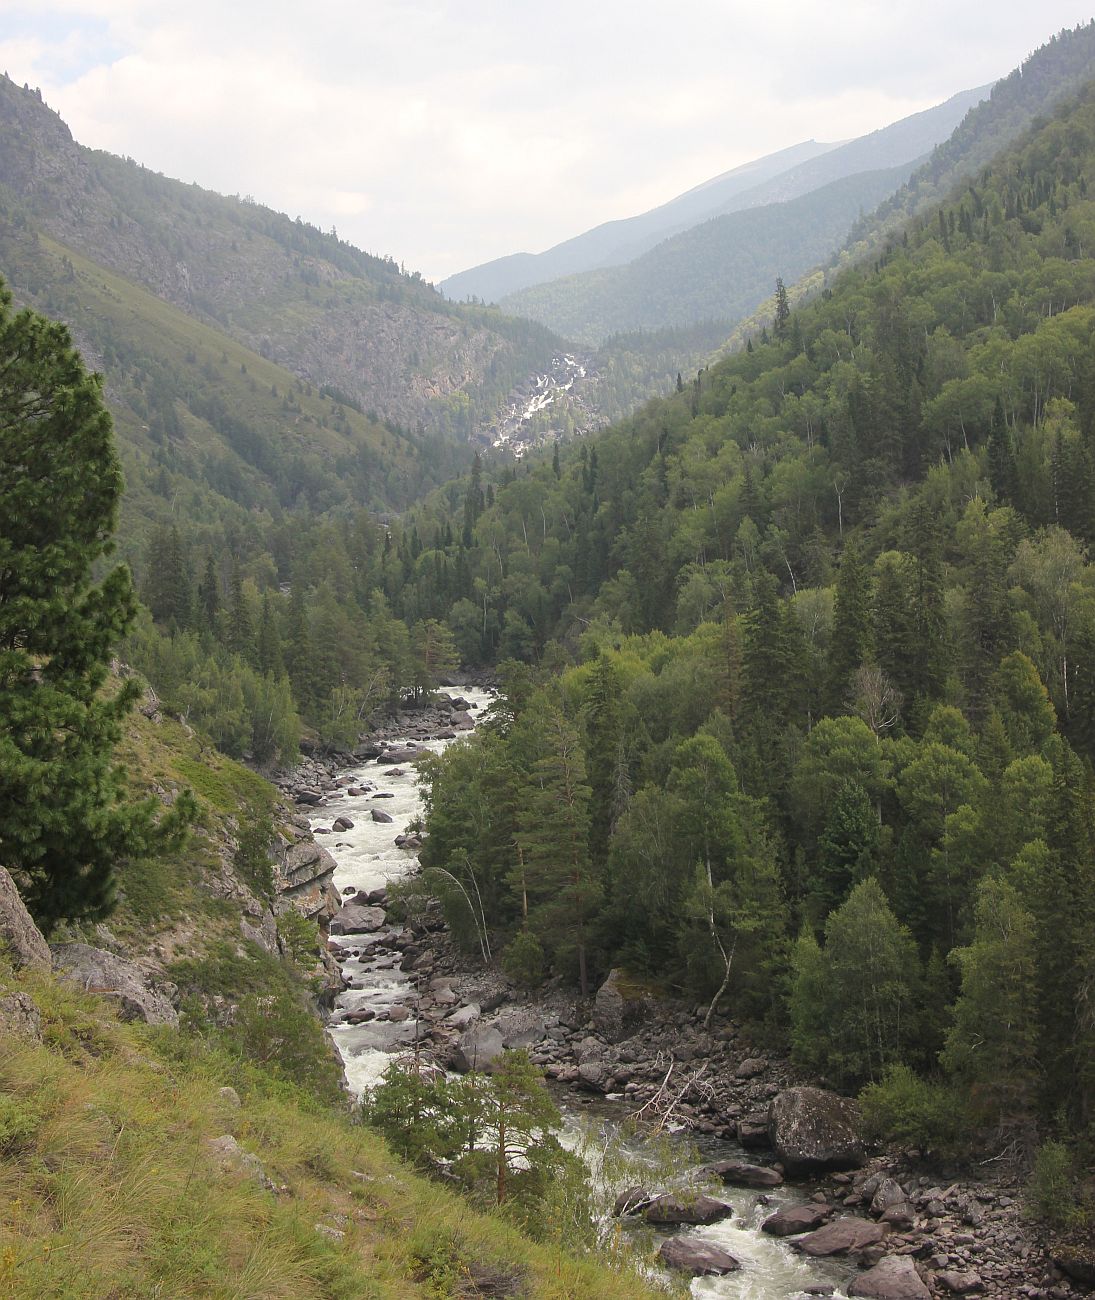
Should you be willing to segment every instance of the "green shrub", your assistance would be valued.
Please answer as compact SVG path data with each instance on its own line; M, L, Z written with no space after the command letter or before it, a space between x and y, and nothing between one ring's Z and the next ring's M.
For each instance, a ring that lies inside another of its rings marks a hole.
M237 845L233 860L234 869L240 878L256 896L269 901L273 899L275 888L274 872L269 850L274 837L272 820L268 811L251 805L241 812Z
M527 930L522 930L516 935L503 954L502 961L503 970L507 976L520 986L528 988L538 987L543 981L545 958L543 948L536 936Z
M943 1085L923 1079L906 1065L896 1065L887 1070L882 1080L867 1086L860 1095L865 1135L870 1139L942 1154L957 1154L963 1146L964 1118L963 1105L957 1094Z
M1058 1231L1065 1231L1077 1224L1084 1215L1078 1200L1078 1190L1072 1154L1064 1143L1051 1139L1043 1143L1037 1152L1032 1172L1026 1187L1026 1207L1030 1215Z
M38 1109L21 1098L5 1094L0 1094L0 1151L7 1155L23 1146L36 1132L41 1122L42 1116Z

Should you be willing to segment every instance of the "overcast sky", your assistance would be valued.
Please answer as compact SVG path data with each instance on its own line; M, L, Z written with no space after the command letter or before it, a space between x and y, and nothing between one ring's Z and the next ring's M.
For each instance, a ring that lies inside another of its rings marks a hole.
M40 89L84 144L131 156L158 171L223 192L243 194L329 229L374 253L388 253L434 280L507 252L540 250L605 220L640 212L742 162L805 139L849 139L1005 74L1054 32L1090 18L1092 10L1053 0L883 0L827 6L814 0L657 0L181 0L0 0L0 69Z

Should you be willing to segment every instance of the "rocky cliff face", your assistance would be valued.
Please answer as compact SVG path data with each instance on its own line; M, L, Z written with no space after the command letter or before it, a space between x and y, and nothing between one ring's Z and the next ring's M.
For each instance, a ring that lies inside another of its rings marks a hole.
M471 434L476 420L492 418L509 389L550 360L559 342L544 329L486 311L449 304L418 276L403 274L391 259L370 256L312 227L249 201L225 197L163 177L129 160L84 148L35 92L19 88L6 77L0 79L0 188L35 228L233 337L319 387L329 386L359 406L406 427Z

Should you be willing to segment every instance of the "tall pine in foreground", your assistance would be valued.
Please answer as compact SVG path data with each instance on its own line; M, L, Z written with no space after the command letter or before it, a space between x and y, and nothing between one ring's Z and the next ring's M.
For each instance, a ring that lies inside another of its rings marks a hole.
M112 691L106 688L111 649L130 624L136 607L128 569L118 566L96 583L92 576L95 565L110 553L122 481L99 379L85 371L65 328L27 311L12 314L10 293L0 284L0 862L11 870L35 918L48 932L63 918L102 917L112 908L118 859L143 853L184 826L192 803L185 797L163 818L156 801L126 804L123 773L112 761L112 750L138 687L131 681Z

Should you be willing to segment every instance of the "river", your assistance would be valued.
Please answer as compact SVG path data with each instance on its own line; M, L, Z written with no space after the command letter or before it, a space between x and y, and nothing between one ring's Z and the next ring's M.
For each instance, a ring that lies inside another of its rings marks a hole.
M406 1048L415 1038L413 977L401 971L399 954L384 950L370 957L369 949L385 942L386 930L369 935L340 936L339 943L362 953L342 963L349 986L337 999L331 1032L343 1060L349 1085L358 1095L377 1081L391 1060L391 1053ZM377 889L406 875L416 864L415 853L395 846L394 841L423 810L413 765L404 765L394 771L372 761L346 773L367 789L365 793L346 797L312 818L313 830L329 827L333 816L346 816L354 823L353 829L321 836L338 865L333 881L340 892ZM692 1295L723 1300L787 1300L804 1295L808 1289L838 1288L829 1294L840 1296L839 1284L848 1276L848 1267L812 1260L795 1252L784 1242L760 1233L760 1223L782 1205L801 1202L809 1194L784 1186L766 1193L766 1204L758 1204L758 1193L730 1188L719 1194L735 1207L734 1218L712 1226L687 1230L724 1248L742 1262L742 1271L722 1277L693 1280ZM584 1107L563 1098L566 1131L577 1145L582 1127L617 1124L622 1116L607 1102ZM337 1022L340 1016L367 1008L379 1013L404 1005L413 1011L405 1022L373 1021L358 1026ZM735 1144L705 1137L698 1145L705 1160L750 1159ZM478 721L494 697L487 691L464 688L461 692ZM418 747L440 754L451 741L418 742ZM389 813L392 822L376 823L369 814L374 807ZM637 1140L631 1148L637 1160L643 1157L642 1142Z

